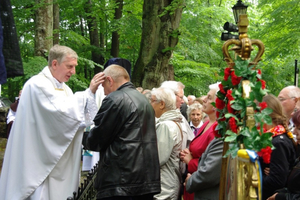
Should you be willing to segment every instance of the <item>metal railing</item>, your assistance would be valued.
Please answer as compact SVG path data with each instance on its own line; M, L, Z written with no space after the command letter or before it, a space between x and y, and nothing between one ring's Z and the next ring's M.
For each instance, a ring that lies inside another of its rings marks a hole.
M80 187L78 187L78 190L73 192L73 197L68 197L67 200L96 200L97 191L94 189L94 185L97 174L98 163L97 163L90 172L89 172L84 180L84 182L80 184Z

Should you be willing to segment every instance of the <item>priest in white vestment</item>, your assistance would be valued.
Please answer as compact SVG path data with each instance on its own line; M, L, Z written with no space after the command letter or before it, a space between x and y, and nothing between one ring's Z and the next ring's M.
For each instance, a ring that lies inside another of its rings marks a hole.
M23 88L22 97L20 100L16 117L7 145L0 180L0 200L64 200L77 190L79 183L79 179L81 155L81 147L83 131L86 126L91 125L98 110L95 100L95 93L101 81L100 72L94 76L87 90L73 94L72 90L65 84L74 73L77 65L77 56L76 52L65 46L56 45L50 49L48 61L50 63L39 74L34 76L27 81Z

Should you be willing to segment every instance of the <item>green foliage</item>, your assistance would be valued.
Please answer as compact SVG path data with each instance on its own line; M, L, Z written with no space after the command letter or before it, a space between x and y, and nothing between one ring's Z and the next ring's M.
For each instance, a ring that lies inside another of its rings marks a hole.
M204 63L198 63L194 61L186 60L185 60L183 56L177 54L173 54L175 55L171 61L174 67L175 73L175 80L180 81L185 85L185 95L187 95L191 94L197 96L199 96L206 95L209 89L208 86L211 84L216 82L218 78L217 74L219 70L218 68L214 68Z
M174 50L174 57L171 62L173 63L175 72L175 79L183 82L186 86L185 94L205 95L208 90L208 85L220 79L217 73L227 67L223 60L222 47L223 43L220 39L225 21L234 22L232 7L237 0L212 0L208 1L196 0L185 1L179 0L172 0L170 5L163 10L161 16L167 14L172 15L177 7L184 7L179 29L171 31L172 36L180 39ZM57 0L60 10L60 44L69 46L77 52L80 58L91 60L91 50L104 56L107 61L110 57L111 39L112 31L118 30L120 37L120 51L119 56L128 59L134 65L139 55L143 9L143 0L124 0L122 19L114 20L115 1L101 0L75 0L69 1ZM278 1L264 0L259 1L243 0L248 6L249 29L248 34L251 39L259 39L264 42L266 49L259 66L262 70L263 77L266 81L268 89L276 96L283 87L294 84L294 60L299 59L300 47L300 26L300 18L294 17L300 14L300 4L298 0L282 0ZM34 0L11 0L12 7L17 30L22 58L25 66L35 60L34 55L35 20L35 10L38 6ZM77 69L76 81L69 83L72 88L83 88L84 84L88 85L89 80L93 76L92 63L79 61ZM90 45L88 26L88 17L94 17L98 25L98 30L104 35L104 48L99 48ZM33 75L34 71L29 70L25 77L19 79L24 81ZM8 84L16 84L15 79L9 79ZM88 1L92 5L87 13ZM3 94L7 91L4 84ZM34 64L40 67L45 65Z
M263 132L262 128L264 124L272 124L272 120L269 115L273 111L269 108L264 108L258 103L262 102L263 97L268 92L265 88L264 82L261 78L261 73L249 66L249 61L242 60L238 58L232 71L231 68L226 68L224 74L224 78L221 83L220 89L217 94L217 99L215 104L214 104L217 109L218 123L216 130L218 131L218 135L226 142L230 142L229 149L224 156L230 155L234 158L237 154L237 152L240 148L241 144L243 144L244 148L253 150L258 152L267 146L272 146L271 138L271 134L262 134ZM249 120L247 112L247 108L253 108L253 117L256 125L260 126L260 130L257 130L256 126L248 126ZM243 94L247 89L242 85L244 80L249 81L249 96L245 97Z
M295 59L299 59L300 47L300 26L299 28L300 19L297 17L300 13L300 2L297 0L283 0L277 1L263 0L258 3L257 9L261 15L256 16L260 23L257 31L253 31L253 36L258 38L264 42L266 48L264 57L263 58L263 64L262 71L264 75L264 79L267 81L269 88L274 94L278 94L283 87L294 84L294 65Z
M170 4L171 5L166 6L164 9L164 11L157 17L162 17L167 14L172 15L174 14L175 10L177 10L179 8L183 8L184 6L184 0L172 0Z
M47 60L45 58L37 56L38 57L32 57L28 59L28 62L23 62L24 73L24 77L23 78L24 82L23 84L30 78L35 75L39 73L45 66L48 66ZM16 78L18 78L17 76Z

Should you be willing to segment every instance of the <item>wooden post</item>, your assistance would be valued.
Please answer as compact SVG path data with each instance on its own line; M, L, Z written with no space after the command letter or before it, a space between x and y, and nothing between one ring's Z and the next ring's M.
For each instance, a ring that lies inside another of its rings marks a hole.
M221 170L220 182L219 191L219 200L225 200L225 194L227 174L227 167L228 161L228 157L224 158L225 153L226 153L229 148L229 146L228 142L224 142L223 150L223 154Z

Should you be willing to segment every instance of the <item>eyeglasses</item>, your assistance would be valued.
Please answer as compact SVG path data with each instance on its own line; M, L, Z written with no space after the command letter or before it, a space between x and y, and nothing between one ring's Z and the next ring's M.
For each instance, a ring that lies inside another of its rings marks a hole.
M277 99L281 102L282 102L288 99L294 99L295 97L284 98L280 97Z
M151 103L158 102L160 101L156 99L152 99L151 97L150 101Z
M177 93L176 96L180 98L182 101L183 99L183 95L181 98Z

